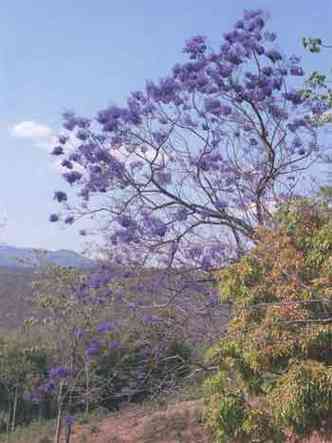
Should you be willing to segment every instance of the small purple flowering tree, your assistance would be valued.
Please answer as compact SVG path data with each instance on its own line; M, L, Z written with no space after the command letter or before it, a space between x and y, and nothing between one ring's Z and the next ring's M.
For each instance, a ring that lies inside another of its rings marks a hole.
M136 262L180 267L187 266L208 270L219 266L228 258L234 257L234 250L241 254L247 240L253 240L254 226L269 223L272 207L295 189L295 177L310 166L317 157L320 146L312 115L318 115L324 110L317 102L303 95L299 81L304 74L298 57L285 57L275 46L276 35L265 30L266 18L262 11L246 11L230 32L226 33L220 46L215 49L210 48L205 37L197 36L187 42L184 51L189 60L175 65L172 71L158 82L148 81L144 90L131 93L125 106L112 106L100 111L94 119L81 118L70 112L64 114L65 135L59 136L59 144L53 149L53 154L61 157L64 179L79 191L81 207L70 210L64 221L68 223L85 216L102 216L108 239L117 257L127 254ZM66 195L57 191L55 198L69 208ZM59 217L53 214L52 221L57 221Z
M104 279L101 267L95 272L51 267L47 272L43 271L39 279L34 285L37 310L40 321L34 323L37 332L41 334L46 333L52 346L52 355L51 366L46 377L37 381L34 391L37 397L52 399L57 411L57 423L56 442L59 437L64 423L63 418L65 414L84 410L87 415L92 408L105 402L111 408L128 395L136 396L142 393L151 392L151 386L156 382L161 390L177 379L190 365L189 355L183 344L184 354L189 356L184 360L174 338L184 339L171 323L164 325L161 317L144 309L140 317L133 309L129 309L130 297L119 298L121 288L109 287L109 268ZM173 378L165 376L170 356L177 365L173 364ZM159 375L160 368L163 368L163 381ZM152 371L151 363L157 367ZM172 349L176 350L175 356Z
M65 413L80 409L85 405L85 411L89 412L89 404L98 398L99 389L94 388L94 376L90 357L92 346L98 342L94 338L96 326L100 320L102 308L97 304L82 302L81 296L86 288L86 273L76 269L67 269L59 267L50 267L49 269L43 270L34 284L34 302L39 320L35 321L33 325L39 333L45 332L48 337L53 349L52 358L53 364L49 369L46 378L39 380L33 391L37 398L52 398L56 407L57 412L55 442L59 443L64 424L67 432L66 441L70 441L71 429L70 420L65 421Z

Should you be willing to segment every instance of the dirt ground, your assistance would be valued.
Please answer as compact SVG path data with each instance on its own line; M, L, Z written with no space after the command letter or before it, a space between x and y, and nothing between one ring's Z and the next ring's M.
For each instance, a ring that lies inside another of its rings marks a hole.
M202 423L201 417L202 417L203 404L201 400L195 400L193 401L183 401L170 405L166 408L156 408L154 411L151 407L133 406L128 407L115 414L105 418L96 425L78 425L74 426L71 443L213 443L213 441ZM323 440L318 437L313 436L312 438L301 443L332 443L332 440ZM295 443L295 440L290 439L288 443Z
M140 407L130 407L120 413L116 414L104 419L96 426L92 427L88 425L80 426L76 426L73 431L72 442L75 443L183 443L207 443L211 442L201 422L202 403L199 401L184 401L171 406L164 410L153 411Z

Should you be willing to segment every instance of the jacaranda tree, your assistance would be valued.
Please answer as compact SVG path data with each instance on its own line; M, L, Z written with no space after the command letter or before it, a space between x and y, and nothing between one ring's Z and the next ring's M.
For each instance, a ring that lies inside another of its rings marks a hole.
M119 262L124 259L155 265L195 266L207 270L220 265L224 260L242 252L247 240L253 239L255 225L266 225L270 218L273 205L295 190L299 173L307 169L317 157L321 148L313 117L324 112L324 102L302 94L301 78L304 74L299 58L295 56L288 57L276 48L276 35L266 30L266 16L261 10L246 11L230 32L225 33L221 45L214 49L209 46L206 37L195 36L185 44L184 52L189 60L175 65L171 72L158 82L148 81L144 90L131 93L125 106L113 105L98 112L95 118L83 118L70 111L64 114L65 133L60 135L52 153L60 158L64 180L77 189L81 204L79 208L69 205L67 193L60 191L55 192L55 199L65 205L65 214L52 214L50 220L54 222L62 218L67 225L84 216L100 216L104 223L106 235Z

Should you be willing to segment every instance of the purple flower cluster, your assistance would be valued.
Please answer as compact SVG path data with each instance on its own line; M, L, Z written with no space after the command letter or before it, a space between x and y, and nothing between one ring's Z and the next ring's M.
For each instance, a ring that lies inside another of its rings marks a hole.
M65 417L64 415L64 421L65 425L69 427L73 425L75 422L75 417L66 415Z
M87 358L92 358L99 354L100 350L101 352L102 345L100 341L96 339L92 339L86 348L86 354Z
M97 333L107 333L113 330L114 329L114 325L109 321L104 321L97 325L96 330Z
M63 202L67 201L68 197L67 199L67 194L65 192L61 191L56 191L54 195L54 199L59 202Z
M49 378L54 380L58 380L67 378L71 376L72 374L71 370L69 368L63 367L53 367L55 368L50 368L49 373Z
M212 251L210 245L227 231L237 233L241 238L251 238L254 223L264 223L261 207L274 197L276 181L278 190L283 191L280 178L298 161L304 169L316 151L306 146L318 146L316 129L312 123L312 114L319 115L326 109L322 103L306 98L298 86L298 80L304 73L299 57L288 57L275 46L276 34L267 30L267 15L261 10L247 10L226 34L217 49L209 48L206 37L196 36L186 42L184 52L187 59L175 65L170 73L156 82L148 81L144 89L130 94L124 106L112 105L98 112L93 120L82 118L71 112L64 113L65 135L61 135L52 153L62 156L63 176L67 183L78 188L82 213L91 215L90 203L94 213L109 216L107 237L117 257L134 257L152 255L151 262L184 264L184 257L191 262L195 258L204 270L214 267L224 259L224 251ZM202 255L189 254L196 236L202 239ZM54 198L59 202L67 202L67 194L58 191ZM75 222L72 213L64 221L68 224ZM68 141L73 141L74 150L67 150ZM53 213L49 219L56 222L60 217Z

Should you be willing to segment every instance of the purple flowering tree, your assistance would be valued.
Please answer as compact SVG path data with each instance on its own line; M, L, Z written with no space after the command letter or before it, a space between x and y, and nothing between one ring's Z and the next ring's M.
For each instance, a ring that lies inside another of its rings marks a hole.
M107 239L118 261L125 256L135 262L180 267L189 265L206 270L220 266L226 259L242 253L247 240L253 240L255 225L269 223L273 206L295 190L299 174L307 169L317 157L321 148L312 116L325 112L320 102L302 95L301 78L304 74L298 56L286 57L276 46L276 35L266 30L266 17L262 11L246 11L230 32L225 33L221 45L214 49L210 48L205 37L198 35L187 42L184 49L187 61L175 65L172 71L158 82L148 81L144 90L131 93L125 106L114 105L98 112L94 119L82 118L69 111L64 116L65 134L59 137L59 143L52 152L61 158L64 179L77 190L81 203L80 208L71 208L66 193L59 191L55 193L55 199L66 207L66 215L52 214L51 221L62 219L69 224L85 216L102 217Z
M261 10L247 11L224 36L220 46L212 49L204 36L196 36L186 43L184 50L187 60L174 66L169 74L157 82L148 81L144 89L130 94L125 106L113 105L98 112L94 118L81 117L71 112L64 113L64 131L53 150L61 165L65 181L77 192L79 205L74 205L66 192L58 190L53 196L64 210L50 216L50 221L71 224L83 218L93 218L101 223L106 248L112 252L111 266L103 266L87 280L87 288L94 288L101 304L110 298L120 301L147 322L164 321L176 330L181 326L185 335L196 334L201 324L200 336L213 340L225 326L225 310L217 305L217 294L210 285L211 271L241 256L255 239L255 226L270 224L274 207L302 189L301 177L322 154L318 121L327 108L317 97L304 94L303 78L304 72L298 57L285 55L277 46L276 34L266 29L266 16ZM82 290L81 297L91 290Z
M70 441L71 430L73 420L70 414L74 411L85 409L86 414L90 412L90 406L97 403L102 388L101 383L97 384L94 375L94 369L91 357L109 344L106 338L103 343L95 338L96 333L100 332L100 328L106 329L107 322L101 323L101 312L106 309L97 303L84 303L82 298L86 284L86 276L84 272L74 269L66 269L59 267L51 267L41 272L38 279L34 283L34 301L37 319L31 325L37 333L47 336L52 350L52 358L46 376L39 379L34 387L32 394L37 401L45 399L52 399L57 411L54 441L59 443L64 428L66 432L66 442ZM88 289L93 292L93 287Z

